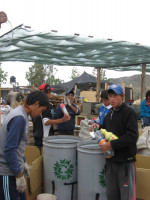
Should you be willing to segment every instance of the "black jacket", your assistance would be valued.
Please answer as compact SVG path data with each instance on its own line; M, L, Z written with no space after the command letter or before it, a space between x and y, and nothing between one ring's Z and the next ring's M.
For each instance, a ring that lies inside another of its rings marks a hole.
M75 116L80 114L80 110L78 109L77 113L74 112L70 107L71 106L66 105L66 110L67 108L68 113L71 117L71 119L65 122L58 124L57 127L58 130L61 131L65 130L66 131L71 131L75 129ZM57 107L56 112L57 118L59 119L63 117L64 115L60 107L60 103ZM76 108L78 107L74 104L71 105L74 106Z
M127 162L134 161L136 160L135 156L137 152L136 143L136 142L138 138L138 124L136 114L134 110L130 107L124 103L122 103L122 105L115 110L111 110L111 112L106 115L104 119L104 123L102 127L108 131L113 133L119 137L120 138L116 140L112 140L111 143L112 148L114 151L115 155L111 158L107 159L107 161L114 162Z

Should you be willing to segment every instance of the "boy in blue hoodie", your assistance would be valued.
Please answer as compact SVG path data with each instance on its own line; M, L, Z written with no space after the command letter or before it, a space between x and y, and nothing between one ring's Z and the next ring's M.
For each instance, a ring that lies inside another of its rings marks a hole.
M105 115L109 113L111 108L110 102L108 98L107 90L103 90L100 97L101 97L102 105L100 108L99 112L99 116L95 121L94 119L94 123L98 123L98 124L102 125L104 120ZM92 126L95 126L93 123Z
M140 117L143 118L143 126L145 127L146 126L150 126L150 90L146 92L146 98L141 102L140 107Z

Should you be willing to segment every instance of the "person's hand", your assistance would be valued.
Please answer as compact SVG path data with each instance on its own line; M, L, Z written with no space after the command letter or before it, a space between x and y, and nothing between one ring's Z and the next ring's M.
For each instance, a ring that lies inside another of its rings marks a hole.
M96 123L93 123L90 127L90 131L94 131L95 128L99 129L100 127L100 125Z
M62 119L63 119L63 122L65 122L71 119L70 115L66 114L65 114Z
M67 103L70 107L72 104L69 98L67 96L66 101L67 99Z
M24 164L24 168L23 173L25 178L30 178L30 173L28 164L25 162Z
M16 189L19 190L17 191L21 193L25 192L26 188L26 181L24 175L22 175L22 176L18 178L16 176Z
M111 143L109 142L105 142L107 143L99 144L101 152L104 153L109 150L111 149Z

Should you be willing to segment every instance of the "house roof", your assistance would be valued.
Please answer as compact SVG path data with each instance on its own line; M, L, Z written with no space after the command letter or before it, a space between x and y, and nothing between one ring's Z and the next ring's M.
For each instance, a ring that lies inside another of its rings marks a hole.
M108 39L100 39L89 36L87 37L82 37L79 35L65 35L51 31L52 32L41 32L25 28L22 24L14 29L0 37L0 62L7 61L15 61L32 62L44 64L48 64L64 66L84 66L104 68L123 71L130 70L136 70L141 71L141 64L150 64L150 47L138 44L134 44L124 41L116 41ZM147 65L147 72L150 72L150 65Z

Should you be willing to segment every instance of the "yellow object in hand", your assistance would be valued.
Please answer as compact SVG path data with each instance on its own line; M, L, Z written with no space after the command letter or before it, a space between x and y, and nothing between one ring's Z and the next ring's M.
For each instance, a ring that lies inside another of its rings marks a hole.
M114 140L119 138L114 134L112 132L108 132L106 129L102 129L102 127L100 130L103 135L104 135L106 140L109 141Z

